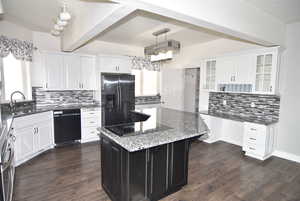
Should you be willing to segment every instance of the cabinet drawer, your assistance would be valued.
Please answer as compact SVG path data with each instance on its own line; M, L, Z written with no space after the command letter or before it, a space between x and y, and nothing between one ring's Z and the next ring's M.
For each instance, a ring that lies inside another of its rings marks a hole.
M261 156L265 155L265 146L260 145L260 144L248 142L245 146L246 146L245 152L246 151L248 153L250 153Z
M245 123L245 132L249 132L262 133L266 133L266 127L265 125L261 125L252 123Z
M91 117L93 118L83 118L82 121L82 127L99 127L101 125L100 121L101 123L101 119L99 118Z
M101 115L101 110L94 109L96 110L88 110L90 111L86 110L82 110L81 113L82 118L98 117L102 116Z
M82 138L84 139L88 139L98 137L98 134L97 127L86 127L82 129Z

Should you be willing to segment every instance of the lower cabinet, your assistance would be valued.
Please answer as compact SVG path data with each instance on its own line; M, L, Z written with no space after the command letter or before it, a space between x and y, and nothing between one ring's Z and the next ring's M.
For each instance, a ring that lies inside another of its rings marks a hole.
M149 200L153 201L158 200L178 190L187 184L188 166L188 160L189 140L184 140L172 143L134 152L129 152L105 136L101 136L101 153L102 183L103 188L113 201L134 201Z
M15 145L15 152L16 150L15 161L17 166L23 163L32 158L43 151L49 149L53 146L53 123L52 114L48 113L44 113L46 114L31 115L24 117L16 118L14 124L14 133L13 133L16 138Z
M101 109L99 108L82 108L81 111L81 138L82 136L81 142L85 143L86 142L94 141L99 140L99 138L97 128L101 127Z

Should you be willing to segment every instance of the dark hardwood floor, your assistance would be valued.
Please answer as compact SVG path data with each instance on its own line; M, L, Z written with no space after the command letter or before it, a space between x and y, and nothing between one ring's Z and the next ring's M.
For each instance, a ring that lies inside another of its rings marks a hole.
M241 153L241 148L227 143L220 142L210 145L205 143L197 142L192 145L190 154L189 173L189 183L180 191L162 200L165 201L300 201L300 164L277 158L274 157L264 162L245 157ZM88 143L90 144L77 145L51 150L39 156L25 164L17 168L16 175L14 197L14 201L104 201L109 200L107 196L100 186L100 158L99 145L96 143Z

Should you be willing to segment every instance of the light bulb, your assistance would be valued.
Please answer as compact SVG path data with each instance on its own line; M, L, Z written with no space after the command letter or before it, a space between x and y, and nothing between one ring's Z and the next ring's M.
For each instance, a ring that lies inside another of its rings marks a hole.
M64 21L60 20L59 16L56 21L56 24L59 26L64 27L68 25L68 21Z
M54 26L54 30L58 31L62 31L63 29L63 27L56 24Z
M51 34L54 36L59 36L60 34L60 32L56 30L51 30Z
M71 15L68 11L67 13L67 7L65 3L62 7L62 11L59 15L59 19L62 21L69 21L71 19Z

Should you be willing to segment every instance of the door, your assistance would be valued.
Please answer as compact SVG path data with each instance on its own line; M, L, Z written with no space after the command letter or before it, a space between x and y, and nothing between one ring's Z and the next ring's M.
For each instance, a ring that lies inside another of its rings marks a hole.
M81 71L78 72L81 72L81 82L82 86L81 88L89 90L96 90L96 75L95 62L95 58L93 57L86 56L82 56L80 57L81 65Z
M67 88L70 89L80 89L81 87L81 70L80 61L80 57L75 55L67 55L69 56L64 56L64 65L66 69L67 73L66 72Z
M63 58L63 55L55 54L46 54L45 57L45 63L47 75L46 89L64 89L66 86L65 79L66 81L65 74L65 70Z
M129 119L129 111L131 111L135 109L135 77L134 75L130 75L122 74L124 75L120 75L119 82L119 88L120 104L120 108L121 112L123 115L124 120Z
M16 156L16 160L17 162L25 159L29 157L33 154L35 150L33 149L35 148L34 145L35 130L33 127L30 127L22 129L18 130L15 130L16 142L15 141Z
M200 69L198 68L191 68L189 69L185 69L184 88L184 111L192 112L196 112L198 111L199 99L200 71Z
M167 167L168 162L167 157L168 159L168 145L164 145L156 147L150 149L149 152L150 161L149 172L149 179L148 177L149 185L148 191L149 193L149 198L152 200L158 200L163 197L163 196L167 191L167 183L168 177L167 179L168 165Z
M162 68L162 88L161 86L162 91L162 100L164 105L162 106L173 109L183 110L184 102L184 91L183 93L184 87L184 71L181 69Z
M104 106L104 110L102 110L103 114L102 115L102 125L111 125L120 123L123 121L123 117L120 108L121 110L120 89L119 84L119 80L120 76L117 74L102 74L102 78L101 79L102 83L101 86L102 90L101 95L102 97L101 102Z
M37 135L39 140L37 141L39 142L38 147L38 151L48 148L53 144L53 138L52 131L53 133L52 127L52 123L50 120L46 122L42 122L38 124L37 131Z
M169 176L170 174L169 181L169 190L173 190L177 188L179 188L186 184L187 184L188 168L188 142L187 140L183 140L171 144L170 147L170 163Z

